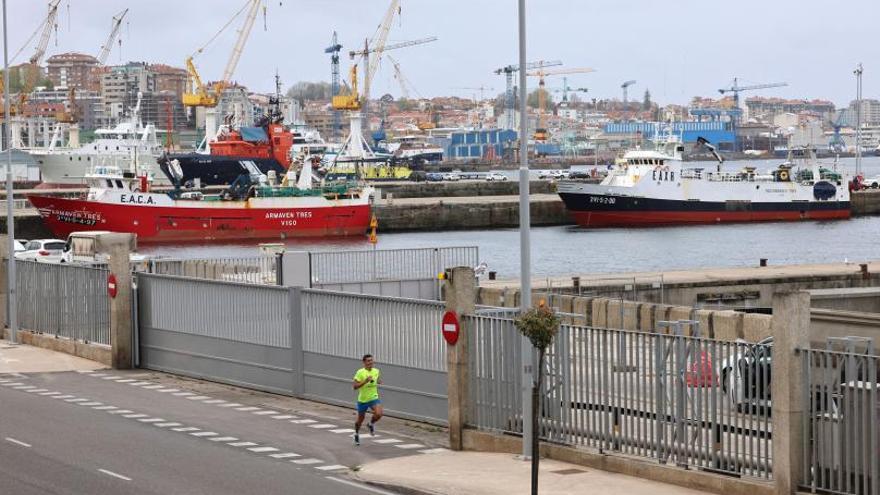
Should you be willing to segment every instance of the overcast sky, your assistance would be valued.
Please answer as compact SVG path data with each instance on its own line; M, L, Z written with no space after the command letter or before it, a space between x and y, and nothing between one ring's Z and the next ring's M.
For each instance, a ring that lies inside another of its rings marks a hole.
M880 0L758 0L722 1L707 0L528 0L528 60L559 59L568 67L594 67L598 72L569 76L569 86L588 87L592 98L621 97L620 83L628 79L637 80L629 95L639 99L647 88L660 103L687 103L693 95L713 96L737 75L742 84L788 81L788 87L747 93L792 98L827 98L842 106L855 97L855 80L852 72L858 62L864 63L864 97L880 98L880 43L877 39ZM456 88L485 86L502 93L505 80L491 71L517 61L516 0L402 0L402 18L393 25L388 43L437 35L438 42L391 52L414 87L423 96L452 95L471 97L476 91ZM182 65L186 57L211 38L245 2L239 0L62 0L58 24L57 47L54 36L46 55L74 50L96 55L110 31L112 15L130 7L121 35L122 47L115 46L108 63L132 60ZM271 91L276 67L286 87L297 81L329 80L329 57L323 51L335 29L345 50L360 46L374 32L391 0L268 0L267 30L260 14L233 78L255 91ZM46 0L8 0L10 57L36 29L46 12ZM196 60L203 77L210 80L221 76L243 15ZM384 93L401 94L389 62L382 65L374 83L374 98ZM347 73L349 57L342 57L342 73ZM555 77L547 85L562 86L562 77Z

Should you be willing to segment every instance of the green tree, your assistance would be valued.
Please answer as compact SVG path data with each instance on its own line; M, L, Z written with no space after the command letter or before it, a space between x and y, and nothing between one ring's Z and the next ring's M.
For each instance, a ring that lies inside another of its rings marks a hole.
M541 404L540 398L543 381L543 372L545 356L547 351L559 329L560 321L556 314L542 301L538 307L530 310L518 318L514 323L517 328L531 343L538 353L537 375L532 387L532 434L531 494L538 495L538 474L540 454L539 447L539 436L538 419L541 414L540 408Z
M304 101L327 100L331 99L331 85L327 82L311 82L301 81L291 86L286 93L288 97L298 99Z
M551 94L545 89L539 88L528 94L527 103L529 107L535 108L539 108L539 95L543 93L545 101L545 109L549 108L553 105L554 101Z

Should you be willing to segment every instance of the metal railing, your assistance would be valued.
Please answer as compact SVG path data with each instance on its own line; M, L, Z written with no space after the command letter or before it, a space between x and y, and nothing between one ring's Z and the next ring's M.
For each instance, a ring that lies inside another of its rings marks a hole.
M279 287L144 273L137 273L136 278L138 290L154 310L142 313L141 317L150 319L142 323L146 326L163 330L283 348L290 348L290 301L288 289Z
M16 260L17 299L16 304L20 328L86 342L110 345L110 307L107 289L108 270L90 267Z
M224 281L266 285L277 285L278 269L278 258L274 256L259 256L255 257L235 257L204 259L158 259L148 261L144 267L148 273L172 275Z
M880 356L875 355L869 342L862 342L855 346L851 339L842 351L830 348L801 350L805 371L802 401L805 414L803 441L803 489L844 494L876 494L880 493L880 413L877 389L880 384Z
M444 302L365 295L305 288L302 292L303 333L303 351L359 359L366 352L370 352L383 363L435 371L446 371L446 345L442 338L439 326L444 312Z
M770 345L726 342L684 335L685 327L697 334L697 322L674 322L658 334L563 325L547 355L539 434L545 441L651 458L661 462L765 479L771 477L770 364ZM471 348L473 423L479 428L512 433L522 433L519 349L520 336L510 319L482 316L467 317L474 340Z
M313 284L328 284L382 280L393 280L436 279L437 275L445 269L455 266L476 266L479 262L478 247L443 247L437 248L376 250L325 252L311 253L311 275Z

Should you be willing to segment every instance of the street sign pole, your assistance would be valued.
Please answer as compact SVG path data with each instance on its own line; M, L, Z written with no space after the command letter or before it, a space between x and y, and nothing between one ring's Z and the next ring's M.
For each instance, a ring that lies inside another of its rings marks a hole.
M16 282L14 251L14 204L13 183L11 151L10 112L8 49L7 2L2 0L3 31L4 73L3 75L4 91L4 134L6 150L6 192L7 214L7 307L8 328L10 333L10 341L15 343L17 339Z
M525 0L518 0L519 42L519 81L520 119L519 146L520 150L519 185L520 195L519 200L521 277L520 275L521 313L525 313L531 306L530 241L529 171L528 156L527 80L526 71L526 45ZM534 349L528 338L522 336L521 343L522 372L521 383L523 438L522 452L524 459L530 459L532 454L532 437L535 433L532 429L532 408L531 393L533 378Z

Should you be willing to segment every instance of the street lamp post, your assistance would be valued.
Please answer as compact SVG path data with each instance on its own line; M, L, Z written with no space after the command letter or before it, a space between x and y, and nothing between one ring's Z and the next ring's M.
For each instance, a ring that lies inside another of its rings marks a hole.
M13 182L11 151L10 112L9 79L8 50L7 1L3 0L2 5L4 67L3 81L4 85L4 134L6 150L6 192L7 214L7 301L7 316L11 342L16 342L17 336L16 291L16 284L14 252L14 211Z
M854 72L857 84L856 105L856 175L857 177L861 175L861 157L862 153L861 134L861 130L862 92L862 76L863 70L862 65L860 62Z
M529 189L530 183L528 159L528 129L527 106L526 47L525 0L518 0L519 44L519 66L520 134L519 138L520 146L519 189L520 247L521 269L520 283L521 305L520 309L523 314L531 308L530 237L530 218ZM532 435L536 434L532 427L532 404L529 399L533 383L534 349L529 339L523 336L521 340L522 376L521 384L522 396L523 439L522 452L524 458L529 459L532 455Z

